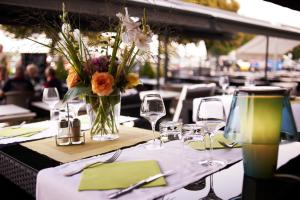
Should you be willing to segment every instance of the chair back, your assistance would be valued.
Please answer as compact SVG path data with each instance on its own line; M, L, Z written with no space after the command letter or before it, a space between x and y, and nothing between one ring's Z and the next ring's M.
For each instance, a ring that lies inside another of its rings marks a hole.
M173 118L173 121L178 121L180 117L182 111L183 101L188 100L192 101L195 98L202 97L213 96L215 92L216 86L216 84L215 83L212 83L208 84L203 84L187 85L183 86L176 108Z
M5 92L5 103L8 104L12 104L25 108L29 108L30 102L33 97L34 93L31 91L8 91L10 92Z

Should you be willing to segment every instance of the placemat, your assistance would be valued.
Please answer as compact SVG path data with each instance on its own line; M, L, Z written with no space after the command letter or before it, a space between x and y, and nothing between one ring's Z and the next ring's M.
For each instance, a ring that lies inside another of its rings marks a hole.
M79 190L105 190L126 188L134 184L151 176L153 176L161 172L160 168L156 160L147 160L145 161L138 161L120 162L116 162L99 165L100 166L85 169L82 176L80 181ZM148 187L163 186L167 184L163 176L153 181L143 186L144 188Z
M120 132L119 136L120 136L117 140L111 141L101 141L103 142L92 141L89 134L85 135L86 142L84 145L62 146L56 146L54 138L49 138L30 142L26 143L22 143L21 145L26 147L41 154L43 154L57 161L64 163L77 160L88 157L108 152L124 147L131 146L141 142L148 141L153 138L152 131L133 127L120 126Z

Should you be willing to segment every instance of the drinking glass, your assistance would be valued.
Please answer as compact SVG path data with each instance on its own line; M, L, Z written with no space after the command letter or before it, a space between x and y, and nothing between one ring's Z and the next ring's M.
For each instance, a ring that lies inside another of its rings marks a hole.
M193 142L199 142L200 144L200 146L195 149L199 150L203 150L206 151L205 138L205 134L203 129L200 125L196 124L184 124L182 128L182 136L181 140L185 148L185 146L193 147ZM205 158L198 161L196 161L200 164L203 164L208 163L208 162ZM185 157L187 156L186 154Z
M245 86L250 87L254 87L255 85L255 78L253 76L249 75L248 77L247 75L245 82Z
M226 89L228 88L229 84L229 80L228 76L221 76L219 80L219 84L222 88L222 92L224 96L226 93Z
M59 101L60 100L58 91L55 87L51 87L49 88L45 88L43 91L43 102L47 103L50 109L50 120L53 120L54 114L53 116L54 112L54 109L56 105Z
M69 108L74 115L74 118L77 118L78 117L78 113L80 109L85 103L86 102L82 99L81 99L78 97L79 98L75 98L68 101L68 104Z
M217 196L214 190L213 185L213 175L211 175L209 176L210 184L210 188L208 193L206 197L202 198L202 200L222 200L221 198Z
M208 165L223 165L226 163L223 161L219 160L215 160L212 158L213 142L213 137L217 132L220 129L225 126L226 118L225 112L223 104L221 100L217 98L203 98L200 102L198 109L197 116L197 124L198 124L203 127L204 130L209 137L209 152Z
M149 121L151 125L153 136L153 140L149 141L145 146L145 148L152 150L162 148L162 145L161 140L157 140L155 136L155 126L158 120L162 117L166 115L166 112L163 100L159 94L148 94L144 96L141 106L140 111L140 115Z

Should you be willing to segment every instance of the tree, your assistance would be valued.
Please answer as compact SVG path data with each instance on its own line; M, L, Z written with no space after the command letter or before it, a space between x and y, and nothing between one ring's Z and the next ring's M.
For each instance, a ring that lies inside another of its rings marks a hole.
M300 59L300 45L297 46L291 51L293 59Z
M228 54L228 53L244 44L250 40L254 37L254 35L241 33L238 33L233 36L233 39L229 40L215 40L205 39L205 41L208 52L214 55L221 55ZM184 1L199 4L210 7L217 8L233 12L237 12L239 8L239 3L235 0L186 0Z

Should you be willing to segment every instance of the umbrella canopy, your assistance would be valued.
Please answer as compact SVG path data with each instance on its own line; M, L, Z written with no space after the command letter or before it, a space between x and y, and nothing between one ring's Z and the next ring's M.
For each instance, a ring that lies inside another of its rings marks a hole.
M265 59L266 49L266 40L267 40L265 36L257 36L244 45L240 47L236 50L236 56L237 58L249 60L254 59L264 60ZM297 46L300 45L300 41L287 39L270 37L269 40L269 57L275 57L279 58L283 55Z

